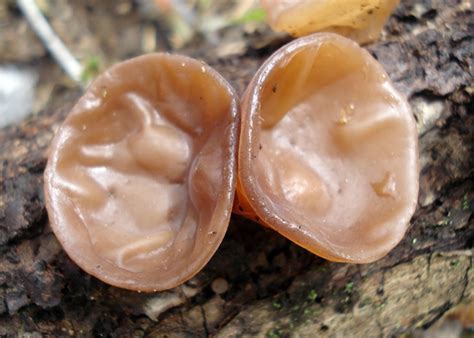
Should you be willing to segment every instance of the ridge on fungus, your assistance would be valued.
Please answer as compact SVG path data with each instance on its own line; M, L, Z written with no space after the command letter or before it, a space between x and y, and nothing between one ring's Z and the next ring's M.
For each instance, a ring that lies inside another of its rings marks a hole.
M45 196L51 226L68 255L87 272L112 285L135 290L154 291L172 288L191 278L209 261L221 242L228 226L234 196L237 142L239 123L237 96L232 88L217 72L202 62L183 56L156 53L138 57L113 66L94 81L69 114L53 141L45 176Z
M238 158L238 181L234 211L272 228L313 253L333 261L364 263L376 260L388 253L403 237L417 204L419 172L416 124L406 99L396 91L385 71L372 56L353 41L332 33L320 33L295 40L275 52L259 69L244 94L241 105L242 122Z

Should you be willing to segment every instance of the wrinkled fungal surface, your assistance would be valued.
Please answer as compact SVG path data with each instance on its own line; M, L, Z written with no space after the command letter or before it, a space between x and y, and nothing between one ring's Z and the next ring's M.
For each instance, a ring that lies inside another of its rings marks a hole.
M312 252L330 260L361 263L373 261L383 256L402 239L417 204L419 174L417 136L415 121L407 102L394 88L381 66L364 50L352 41L332 33L321 33L296 40L280 49L268 59L256 74L243 97L241 106L242 122L239 151L237 197L234 208L236 212L265 224Z
M354 40L360 43L365 43L373 41L377 39L388 17L398 4L400 0L283 0L261 0L261 3L267 14L267 21L274 30L288 33L295 36L302 36L321 31L338 33Z
M87 272L112 285L135 290L162 290L176 286L190 278L206 264L218 247L227 229L234 196L236 157L239 121L237 96L224 79L204 63L182 56L163 54L150 54L126 61L111 68L94 81L85 94L74 107L54 139L45 175L45 193L51 226L69 256Z

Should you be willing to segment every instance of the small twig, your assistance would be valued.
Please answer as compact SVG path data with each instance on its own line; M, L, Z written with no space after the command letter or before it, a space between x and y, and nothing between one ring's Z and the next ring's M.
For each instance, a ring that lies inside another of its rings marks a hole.
M41 39L45 46L54 58L67 74L71 78L78 83L81 83L81 75L83 71L83 67L76 59L55 33L37 6L35 0L17 0L17 4L28 22L39 38Z

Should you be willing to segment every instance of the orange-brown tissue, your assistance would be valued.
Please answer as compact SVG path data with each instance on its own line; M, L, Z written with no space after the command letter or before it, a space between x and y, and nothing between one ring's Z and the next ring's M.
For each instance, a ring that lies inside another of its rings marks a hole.
M115 65L95 80L72 110L54 139L45 175L46 204L52 228L68 255L87 272L110 284L129 289L150 291L167 289L177 286L193 276L209 261L221 242L227 229L231 212L236 180L236 158L239 122L237 96L224 79L206 64L183 56L150 53Z
M377 40L388 17L398 4L400 0L261 0L261 3L267 14L267 20L269 24L274 30L288 33L294 36L302 36L321 31L337 33L350 38L360 43L365 43Z
M417 204L419 174L417 132L414 118L406 99L396 91L384 70L371 55L351 40L332 33L319 33L293 41L273 54L257 72L244 94L241 104L242 123L238 157L238 181L234 211L270 227L311 252L333 261L361 263L371 262L384 256L403 238Z

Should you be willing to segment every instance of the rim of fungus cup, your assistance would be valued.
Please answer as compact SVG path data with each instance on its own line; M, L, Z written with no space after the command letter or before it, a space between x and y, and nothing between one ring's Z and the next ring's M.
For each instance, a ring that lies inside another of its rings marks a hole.
M400 242L408 229L411 218L416 209L419 192L419 181L418 136L415 141L414 159L417 178L414 183L416 187L416 198L410 207L403 213L412 215L406 222L405 231L396 236L382 248L362 259L352 255L339 252L335 254L329 253L326 247L334 247L345 248L329 241L318 235L327 232L322 228L317 228L319 234L313 234L297 224L290 222L279 216L277 211L261 197L268 195L262 191L257 181L253 165L258 148L258 130L262 129L259 124L258 117L260 110L260 100L263 86L268 77L281 62L307 47L319 48L321 44L337 40L340 44L345 44L369 56L370 64L386 75L389 82L393 87L392 82L385 70L370 53L354 41L334 33L316 33L296 39L276 50L262 65L256 73L242 96L241 109L241 130L238 154L238 185L243 186L243 191L238 191L246 196L255 213L271 228L307 250L316 254L321 257L332 261L341 262L367 263L372 262L384 256ZM401 98L400 104L405 106L414 119L411 109L404 95L396 90L397 95ZM415 120L411 125L412 132L417 134ZM310 243L318 243L317 251ZM277 228L271 224L278 224Z
M69 254L70 244L74 239L69 238L67 228L57 216L56 199L51 197L50 190L59 190L54 181L54 168L56 168L58 160L58 154L63 146L65 135L64 130L68 121L78 113L73 110L84 101L88 99L86 95L88 90L98 85L105 74L148 58L178 58L183 62L199 65L213 78L228 92L230 101L228 113L232 119L227 128L228 135L225 139L226 158L224 162L222 187L217 194L217 203L213 208L222 212L214 212L209 224L222 224L227 228L229 224L237 177L237 164L238 144L240 128L240 110L239 97L235 90L225 78L213 68L203 61L179 54L163 53L158 52L141 55L118 63L108 68L91 82L80 98L73 106L57 131L49 147L48 154L48 160L44 175L44 193L49 220L52 230L63 247L69 249L63 251L83 270L100 280L111 285L131 290L139 291L152 292L173 288L187 281L200 272L213 256L219 247L227 231L218 232L211 237L213 242L206 244L209 248L208 254L196 255L193 251L189 252L192 257L183 273L170 277L166 282L162 282L158 285L149 280L141 284L139 275L149 275L158 273L159 269L149 272L130 272L107 261L95 253L91 254L86 258L79 253L73 256ZM132 280L119 274L113 269L124 270L125 274L139 276ZM99 257L100 262L94 262L94 257Z

